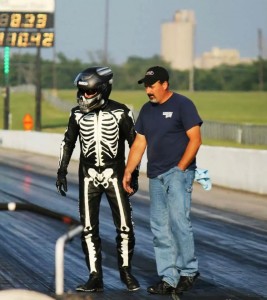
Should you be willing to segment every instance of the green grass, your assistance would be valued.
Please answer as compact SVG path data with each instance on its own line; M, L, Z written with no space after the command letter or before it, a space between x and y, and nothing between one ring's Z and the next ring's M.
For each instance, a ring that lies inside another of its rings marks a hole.
M11 93L10 98L10 129L15 130L23 130L23 120L24 116L28 113L35 119L35 95L30 93L23 92L21 93ZM53 107L46 101L42 101L41 109L42 111L41 124L42 122L43 131L58 132L63 132L66 127L68 119L69 113L67 112L63 112ZM0 97L0 105L1 109L0 122L0 129L3 129L3 110L4 104L3 97Z
M248 123L252 124L267 125L267 92L199 92L177 91L193 100L203 120L216 121L228 123L246 124ZM30 113L35 119L35 98L34 94L24 93L11 93L10 98L10 110L12 117L12 121L10 129L17 130L23 130L23 118L26 113ZM64 133L68 120L69 112L63 112L53 107L44 100L42 103L42 131ZM138 111L148 99L144 91L112 91L111 98L126 104ZM248 145L239 145L232 142L224 141L204 140L204 144L218 146L247 147L251 148L266 149L266 146ZM61 90L57 92L58 97L76 106L76 92L74 88L73 90ZM0 96L0 129L3 129L3 97Z
M263 124L267 124L267 92L194 92L182 91L184 92L177 91L180 93L192 99L196 106L201 116L204 120L225 122L228 123L240 123ZM136 110L140 110L141 107L148 99L144 91L112 91L111 98L132 106ZM66 90L64 91L59 91L58 96L66 101L75 103L76 92L71 90Z
M204 120L215 121L230 123L263 124L267 125L267 93L265 92L204 92L200 92L196 93L185 93L193 100L197 107L201 116Z

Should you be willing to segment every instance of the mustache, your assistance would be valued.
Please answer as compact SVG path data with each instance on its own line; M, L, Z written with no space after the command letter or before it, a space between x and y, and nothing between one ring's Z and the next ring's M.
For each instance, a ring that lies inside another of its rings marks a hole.
M148 97L152 97L153 96L154 98L154 94L148 93L147 95Z

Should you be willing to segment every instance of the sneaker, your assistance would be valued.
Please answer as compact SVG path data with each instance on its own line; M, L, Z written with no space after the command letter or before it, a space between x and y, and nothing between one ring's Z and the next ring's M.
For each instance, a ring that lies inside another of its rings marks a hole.
M193 276L181 276L178 284L175 290L176 294L183 293L181 292L186 291L192 288L195 282L200 275L200 273L198 272Z
M132 275L129 268L127 267L125 267L120 269L120 276L121 280L126 286L129 291L135 291L139 289L140 289L140 287L139 283L136 278Z
M147 288L147 292L153 294L158 294L163 295L172 294L175 290L175 288L170 285L166 282L162 280L163 281L161 281L155 285L151 286Z
M84 284L80 285L76 287L76 291L81 292L102 292L104 287L103 286L103 282L102 277L98 277L94 275L91 274L88 281Z

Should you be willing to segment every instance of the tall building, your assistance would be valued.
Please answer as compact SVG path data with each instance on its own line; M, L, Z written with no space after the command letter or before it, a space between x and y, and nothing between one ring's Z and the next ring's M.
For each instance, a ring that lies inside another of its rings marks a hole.
M162 59L169 63L173 69L182 70L188 70L192 68L194 61L194 48L195 26L195 16L193 11L187 10L180 10L175 12L174 21L161 24L161 55Z

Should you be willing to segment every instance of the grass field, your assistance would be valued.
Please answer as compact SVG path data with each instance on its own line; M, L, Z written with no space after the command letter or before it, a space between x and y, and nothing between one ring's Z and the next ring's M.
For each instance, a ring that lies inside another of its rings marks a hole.
M195 104L196 105L201 116L204 120L215 121L219 121L229 123L242 123L263 124L267 124L267 92L189 92L185 91L180 93L192 99ZM139 110L140 108L148 99L144 91L112 91L111 98L130 105L136 110ZM75 102L75 91L65 90L67 91L59 91L59 97L69 102Z
M215 121L219 121L227 123L245 123L267 125L267 92L179 92L185 95L192 99L196 106L203 120ZM10 111L11 115L10 122L10 129L17 130L23 130L23 118L26 113L30 113L35 118L35 98L34 94L24 93L11 93L10 98ZM51 106L47 101L42 101L42 131L51 132L63 133L66 127L69 115L69 112L65 112ZM138 111L141 107L148 99L144 91L112 91L111 98L117 100L130 106L134 109ZM58 92L58 97L76 106L76 90L62 90ZM204 144L214 145L235 146L240 146L230 142L224 141L204 141ZM3 129L3 97L0 96L0 129ZM247 147L242 144L241 147Z
M10 98L10 129L15 130L23 130L23 118L27 112L35 119L35 95L28 93L11 93ZM46 101L42 101L42 115L41 119L42 126L54 128L55 132L57 131L56 127L60 127L65 126L67 121L69 113L63 112L53 107ZM1 109L0 122L0 128L3 129L3 108L4 106L3 101L3 97L0 97L0 105Z

